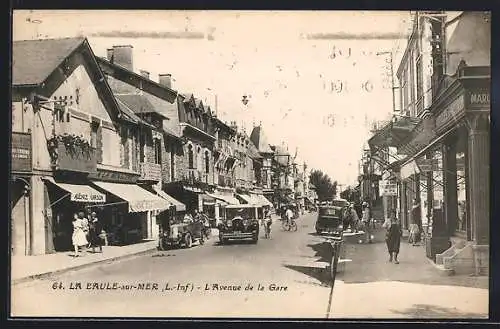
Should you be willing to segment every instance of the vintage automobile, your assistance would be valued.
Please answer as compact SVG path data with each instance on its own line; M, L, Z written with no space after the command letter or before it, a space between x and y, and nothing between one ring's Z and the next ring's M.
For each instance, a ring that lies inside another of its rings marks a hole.
M175 223L175 221L169 225L167 230L163 230L160 242L160 249L164 250L172 248L178 248L182 247L189 248L191 247L193 243L199 242L199 244L204 244L206 237L204 233L204 225L202 221L192 221L188 222Z
M325 232L332 234L340 234L344 231L343 214L345 208L334 205L324 205L319 207L317 219L315 225L315 229L318 234Z
M224 220L218 225L219 235L219 240L221 244L225 244L230 240L239 240L250 239L254 243L258 243L259 233L259 210L260 206L248 204L242 204L238 205L228 205L222 209Z

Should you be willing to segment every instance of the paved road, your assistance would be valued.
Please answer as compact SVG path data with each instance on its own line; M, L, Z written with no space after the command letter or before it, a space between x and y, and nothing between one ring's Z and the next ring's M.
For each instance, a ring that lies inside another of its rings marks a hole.
M197 317L368 318L478 318L487 316L488 308L487 278L455 277L441 277L426 259L424 247L413 247L403 242L401 247L400 264L388 263L382 232L375 233L377 241L373 244L357 244L357 237L347 238L345 258L350 260L337 278L329 306L331 288L328 275L321 262L329 259L329 245L314 234L314 216L310 214L299 219L299 232L282 232L276 222L274 226L272 239L260 239L257 245L246 243L219 246L215 237L203 246L162 252L65 274L56 279L40 280L14 286L12 293L12 314L20 316L52 316ZM134 288L110 290L106 288L121 287L129 285ZM65 289L53 289L53 284L60 285ZM246 290L247 285L253 286L253 290ZM144 284L144 289L138 289L139 284Z
M299 228L298 232L283 232L275 222L271 239L261 238L256 246L246 242L220 246L215 237L203 246L196 246L186 249L156 252L151 255L66 274L56 279L41 280L13 287L12 298L12 315L51 316L90 316L221 317L307 317L324 318L327 313L330 289L327 283L327 275L320 269L315 269L315 263L323 257L317 253L323 240L309 233L314 232L314 215L308 214L298 220ZM151 283L150 290L130 289L102 290L106 285L120 287L127 285L138 287L139 283ZM64 289L52 289L54 283L60 283ZM251 285L254 290L246 290L247 285Z

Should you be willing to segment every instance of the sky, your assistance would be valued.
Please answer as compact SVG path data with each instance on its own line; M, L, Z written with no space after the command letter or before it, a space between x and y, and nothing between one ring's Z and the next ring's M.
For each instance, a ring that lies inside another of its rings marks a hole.
M252 127L261 124L270 144L285 144L292 155L297 152L297 163L306 162L309 169L321 169L340 184L351 185L356 183L360 159L374 121L387 119L393 110L393 99L390 81L390 52L393 52L393 68L397 69L397 59L405 49L401 45L406 38L409 12L317 11L274 12L270 11L88 11L37 10L33 11L15 11L13 18L13 40L86 36L96 56L105 57L107 48L117 45L133 45L134 71L145 70L150 72L151 79L156 81L160 73L172 73L173 88L181 92L192 92L209 105L223 121L235 121L250 134ZM246 95L249 101L245 106L241 100Z

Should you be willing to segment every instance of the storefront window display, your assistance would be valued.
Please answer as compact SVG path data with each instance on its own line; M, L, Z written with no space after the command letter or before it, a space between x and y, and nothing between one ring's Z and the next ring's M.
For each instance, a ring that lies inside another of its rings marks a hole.
M460 134L456 146L456 164L457 186L457 204L458 206L456 231L461 232L466 232L468 223L467 212L466 174L465 163L467 142L467 138L466 134Z

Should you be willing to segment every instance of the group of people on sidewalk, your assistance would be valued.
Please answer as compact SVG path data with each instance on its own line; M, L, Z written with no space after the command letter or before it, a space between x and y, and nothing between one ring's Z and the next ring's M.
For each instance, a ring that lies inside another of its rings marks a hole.
M374 225L374 219L373 221L371 210L367 202L363 202L361 205L361 221L360 219L354 203L350 203L344 212L345 224L346 229L348 226L352 232L356 233L359 231L365 231L364 240L365 243L372 243L373 239L372 229ZM364 241L360 239L361 243Z
M82 249L84 255L88 248L92 248L93 253L97 247L102 254L102 248L105 239L102 225L99 221L95 212L90 212L90 220L86 217L84 212L74 213L73 226L72 242L74 249L74 256L77 257L80 255L80 249Z

